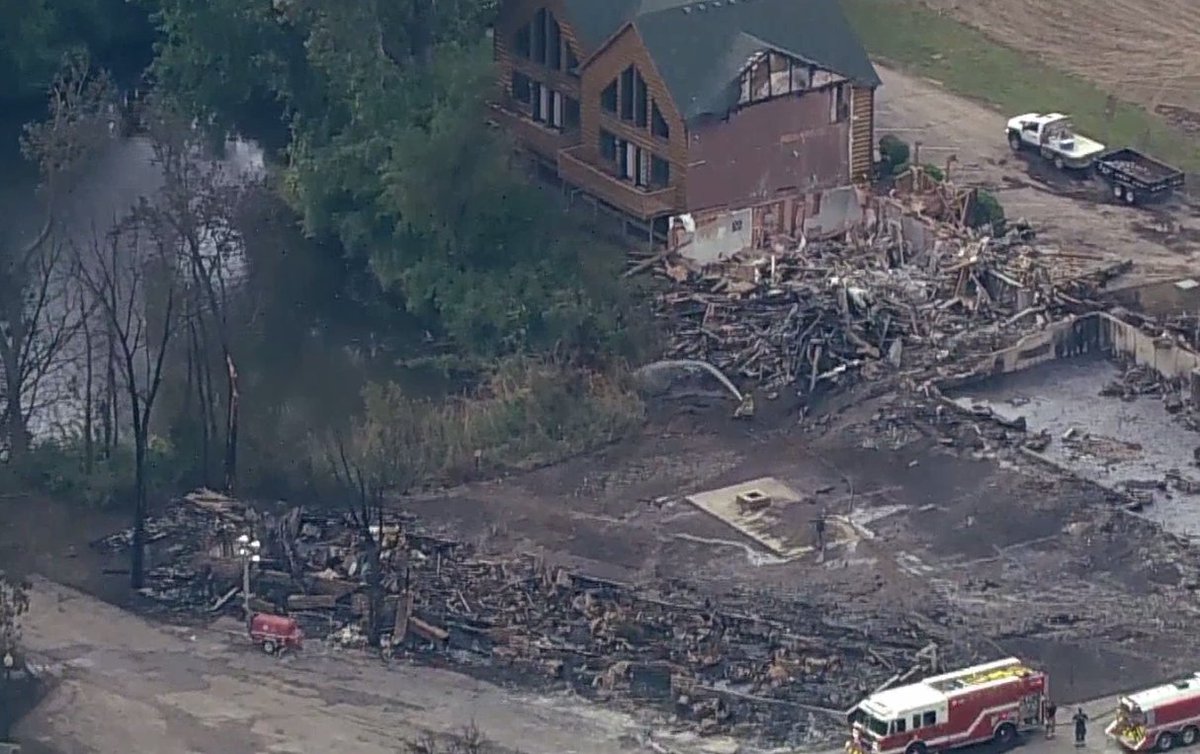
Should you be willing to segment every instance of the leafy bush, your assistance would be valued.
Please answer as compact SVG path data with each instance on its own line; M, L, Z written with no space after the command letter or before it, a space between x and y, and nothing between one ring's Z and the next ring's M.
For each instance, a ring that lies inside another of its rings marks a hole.
M911 152L908 144L896 136L889 134L879 138L879 150L881 162L881 174L886 175L894 175L907 167Z
M989 229L995 236L1004 235L1006 228L1006 218L1004 209L997 198L991 193L983 190L979 190L969 216L968 223L972 228Z
M945 180L945 173L941 168L935 165L926 163L923 167L923 169L926 175L935 181L941 182Z
M108 458L97 457L89 473L85 463L82 443L75 440L37 443L23 459L9 470L17 484L60 499L100 508L115 507L133 499L134 492L134 460L132 447L118 446ZM171 447L163 441L153 438L147 451L148 476L151 490L175 487L175 470L179 467Z

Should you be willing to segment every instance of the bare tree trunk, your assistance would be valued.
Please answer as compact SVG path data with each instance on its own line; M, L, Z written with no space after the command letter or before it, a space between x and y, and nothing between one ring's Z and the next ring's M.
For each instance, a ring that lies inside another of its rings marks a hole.
M139 420L135 418L134 434L135 438L135 504L130 569L130 583L133 590L141 589L144 585L145 525L147 492L146 467L145 461L147 440L144 431L140 426ZM134 411L135 417L139 412L135 407Z
M116 357L116 341L115 328L109 322L107 334L106 385L105 390L106 410L103 418L104 426L104 456L106 460L110 458L119 440L119 429L117 399Z
M84 440L84 454L85 470L88 475L93 474L95 457L94 440L93 413L94 379L94 354L92 332L89 322L89 314L85 301L81 298L80 307L81 325L84 338L85 351L84 408L83 426Z
M19 462L28 452L28 437L25 425L22 403L22 366L15 348L5 347L0 349L0 353L3 357L3 368L5 380L5 404L4 415L6 419L5 434L8 440L9 456L11 460ZM18 349L23 341L23 326L19 318L12 325L12 343L17 344Z
M195 364L196 374L196 398L199 410L201 453L201 479L204 486L208 485L211 465L209 453L211 446L210 424L211 408L206 389L207 356L204 350L194 321L189 321L189 359Z
M135 505L130 567L130 583L132 589L137 590L144 586L145 527L147 488L145 455L148 440L146 436L148 412L144 415L139 400L137 385L130 379L127 384L131 406L132 430L134 434L135 472ZM125 348L125 368L128 376L135 374L133 354Z
M189 243L193 278L203 291L217 331L218 344L226 369L226 408L224 460L223 468L224 492L231 493L236 482L238 414L239 391L237 384L237 371L233 358L224 310L212 279L213 274L220 275L220 271L207 266L197 241L190 238ZM208 342L207 329L202 318L199 325L204 341L206 355ZM212 396L212 375L207 369L208 359L205 363L208 376L209 396ZM215 435L215 416L212 427Z
M231 494L235 491L237 467L238 426L240 395L238 385L238 374L231 355L226 351L225 355L226 361L228 386L227 401L227 417L224 468L225 491Z
M194 416L194 407L193 402L195 398L193 391L195 383L195 355L190 334L191 327L189 322L189 335L188 346L185 350L186 358L185 368L186 367L184 398L182 409L182 416L187 417Z

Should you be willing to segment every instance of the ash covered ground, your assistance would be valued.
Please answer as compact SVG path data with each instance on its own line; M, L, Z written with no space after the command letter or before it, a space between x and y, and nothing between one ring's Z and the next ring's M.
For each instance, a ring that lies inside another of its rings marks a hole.
M1015 653L1050 669L1060 700L1086 700L1160 680L1183 660L1200 659L1200 644L1191 630L1193 591L1200 585L1183 542L1129 512L1126 496L1067 476L1021 451L1032 433L987 416L947 410L945 404L913 392L871 398L809 420L801 427L771 427L769 414L752 424L728 418L732 405L662 402L644 436L635 443L517 478L463 487L441 495L398 501L390 519L404 535L388 562L386 623L391 626L407 586L414 596L408 637L396 654L542 693L567 690L686 729L764 742L819 747L836 742L843 732L840 711L887 679L926 669L931 643L943 668ZM814 545L816 517L845 522L824 546L785 562L685 500L689 494L769 476L794 489L800 497L776 525ZM261 594L282 610L291 594L337 594L330 584L354 582L362 561L338 513L308 511L294 520L302 578L264 577ZM197 595L191 576L173 588L171 578L194 567L168 535L158 542L154 603L203 616L211 594ZM339 645L360 643L361 599L347 590L326 609L300 610L311 632Z

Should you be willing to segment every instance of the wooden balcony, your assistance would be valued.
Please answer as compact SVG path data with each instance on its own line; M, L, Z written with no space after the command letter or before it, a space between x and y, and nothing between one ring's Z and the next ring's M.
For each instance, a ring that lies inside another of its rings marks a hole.
M517 143L526 148L534 151L553 163L560 149L578 145L579 131L560 131L536 122L524 114L507 109L503 104L491 103L490 108L492 116L500 126L509 132Z
M641 220L677 213L677 190L673 187L646 191L616 177L584 160L581 155L582 147L565 148L558 153L558 171L561 179L582 189L609 204Z

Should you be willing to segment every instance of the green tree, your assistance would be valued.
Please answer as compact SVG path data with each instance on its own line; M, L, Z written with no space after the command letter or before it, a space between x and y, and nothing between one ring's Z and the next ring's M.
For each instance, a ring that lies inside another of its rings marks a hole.
M48 0L0 0L0 99L16 99L31 96L44 90L57 70L59 58L64 51L57 34L57 18Z
M58 69L63 55L71 52L86 53L100 66L125 78L138 74L151 60L154 29L144 6L128 0L0 0L0 100L20 100L38 96L49 86Z
M617 286L596 285L586 259L596 251L596 242L580 232L513 168L505 137L486 126L485 95L493 82L484 30L495 8L493 0L410 1L345 4L325 0L281 0L268 7L221 0L201 6L189 0L161 0L159 19L165 38L156 67L160 80L211 122L236 129L252 119L260 91L272 91L292 126L283 186L311 236L335 242L433 332L450 337L464 351L487 358L532 349L585 348L594 359L624 325L620 313L626 305Z

